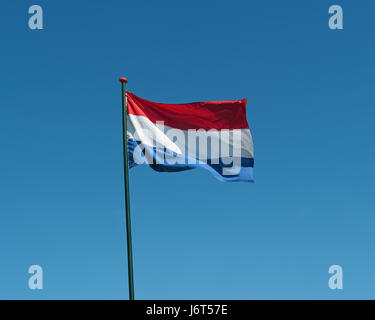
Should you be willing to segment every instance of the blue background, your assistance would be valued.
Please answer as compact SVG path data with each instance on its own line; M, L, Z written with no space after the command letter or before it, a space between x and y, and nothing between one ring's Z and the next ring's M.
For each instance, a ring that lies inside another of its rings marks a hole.
M374 88L375 84L374 1L291 1L163 1L8 1L1 5L0 100L0 299L128 299L123 183L120 75L129 77L128 89L143 98L164 103L248 98L247 116L255 143L255 183L221 183L205 170L176 173L157 173L145 166L130 171L136 299L313 299L374 298L375 273L374 192ZM28 8L35 3L44 8L44 31L28 29ZM28 267L33 264L42 265L44 272L44 290L28 289ZM344 272L344 290L328 289L328 267L334 264L342 265ZM331 4L340 4L344 11L344 30L330 30L328 9Z

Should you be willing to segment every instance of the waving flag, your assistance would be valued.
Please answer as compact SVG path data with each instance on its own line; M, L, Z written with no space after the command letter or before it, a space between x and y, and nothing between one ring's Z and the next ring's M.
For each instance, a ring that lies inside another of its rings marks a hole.
M217 178L222 181L253 181L253 166L254 162L252 138L246 118L246 99L233 101L200 102L181 104L168 104L152 102L138 97L131 92L127 92L127 130L129 161L129 168L137 165L146 164L157 171L172 172L192 169L201 167L208 170Z
M180 104L168 104L152 102L138 97L125 89L128 81L124 76L120 78L122 97L122 114L124 174L128 270L129 299L134 301L134 285L133 262L131 228L129 168L144 164L148 165L156 171L173 172L198 168L203 168L208 170L217 178L222 181L253 181L253 166L254 162L252 138L246 118L246 99L233 101L203 102Z

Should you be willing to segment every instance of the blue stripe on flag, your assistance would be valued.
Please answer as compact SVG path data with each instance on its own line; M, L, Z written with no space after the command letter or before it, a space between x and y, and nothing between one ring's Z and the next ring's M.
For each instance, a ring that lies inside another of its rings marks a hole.
M223 169L232 167L232 165L225 165L219 158L219 164L212 163L212 160L208 160L204 163L196 160L193 164L188 163L188 157L184 155L178 155L167 150L157 149L153 147L145 146L141 146L146 149L142 151L144 157L145 153L149 156L151 163L144 162L144 164L148 164L153 170L160 172L175 172L189 170L197 168L203 168L209 171L219 180L225 182L231 182L240 181L253 182L253 172L254 158L243 158L239 159L239 163L241 163L238 174L232 175L223 175ZM134 158L134 151L139 143L132 139L128 139L129 165L130 168L137 166L137 164ZM176 160L177 163L171 164L165 161L166 156L167 158ZM150 159L152 154L152 160ZM173 154L173 157L170 155Z

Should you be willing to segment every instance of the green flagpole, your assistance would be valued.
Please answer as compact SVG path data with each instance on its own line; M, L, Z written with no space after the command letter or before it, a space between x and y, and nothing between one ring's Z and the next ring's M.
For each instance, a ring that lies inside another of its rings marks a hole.
M128 264L128 272L129 294L129 300L134 300L134 284L133 265L132 246L131 227L130 208L129 185L129 166L128 151L127 128L127 102L126 85L128 81L127 79L122 77L120 80L122 87L122 109L123 131L123 146L124 168L125 199L126 217L127 250Z

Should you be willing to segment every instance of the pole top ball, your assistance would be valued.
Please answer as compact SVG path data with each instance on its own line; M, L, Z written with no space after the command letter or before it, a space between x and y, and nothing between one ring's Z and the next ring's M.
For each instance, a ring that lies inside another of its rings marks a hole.
M126 83L129 81L124 77L122 77L118 80L122 83Z

